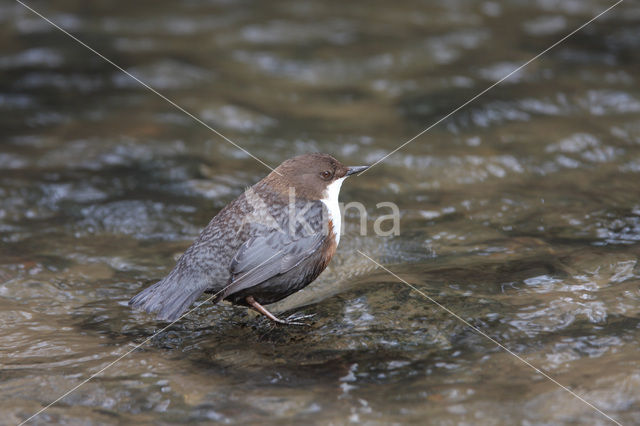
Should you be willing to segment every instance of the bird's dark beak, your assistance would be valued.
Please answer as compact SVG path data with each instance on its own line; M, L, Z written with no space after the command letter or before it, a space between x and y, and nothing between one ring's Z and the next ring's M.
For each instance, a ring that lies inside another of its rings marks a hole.
M369 166L351 166L353 167L348 167L348 168L347 172L345 176L348 176L362 172L369 168Z

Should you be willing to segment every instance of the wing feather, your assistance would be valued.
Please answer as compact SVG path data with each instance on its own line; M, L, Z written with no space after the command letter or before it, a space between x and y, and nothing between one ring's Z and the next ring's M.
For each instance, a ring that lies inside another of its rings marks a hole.
M287 234L280 232L274 232L263 236L257 236L249 239L242 245L232 260L230 269L232 274L229 287L225 290L224 297L240 291L260 284L271 278L285 273L298 265L318 250L324 240L322 232L305 237L293 239Z

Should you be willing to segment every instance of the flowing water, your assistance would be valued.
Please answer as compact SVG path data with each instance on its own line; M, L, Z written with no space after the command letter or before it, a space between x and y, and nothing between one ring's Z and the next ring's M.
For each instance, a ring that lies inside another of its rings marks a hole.
M434 299L623 424L640 424L640 25L640 6L625 2L362 175L345 182L340 200L362 202L367 208L366 235L360 235L357 211L345 212L345 233L331 267L312 285L274 307L280 312L316 313L309 327L276 327L244 308L206 304L33 419L32 424L88 424L218 422L226 423L517 424L612 424L608 419L427 299ZM125 305L130 297L168 272L177 258L219 209L270 170L18 4L3 0L0 13L0 424L18 424L165 326ZM350 165L371 164L614 3L601 0L325 2L300 1L74 2L29 2L46 16L273 167L293 155L315 151L328 152ZM374 233L375 220L389 213L379 202L394 202L400 209L400 235L380 236ZM356 251L362 251L424 293L420 295Z

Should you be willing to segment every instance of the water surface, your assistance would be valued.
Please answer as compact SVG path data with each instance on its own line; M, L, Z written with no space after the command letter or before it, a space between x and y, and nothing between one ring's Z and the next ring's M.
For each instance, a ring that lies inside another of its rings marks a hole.
M640 424L640 184L640 48L638 5L627 1L361 176L345 182L340 199L367 205L369 234L359 235L359 218L350 210L337 256L318 281L274 308L316 315L308 328L277 327L240 307L205 305L34 419L34 424L215 422L505 424L609 424L607 419L357 253L359 249L622 423ZM16 425L165 326L126 306L127 299L168 272L177 258L218 210L269 170L15 2L0 4L0 405L2 423ZM39 11L272 166L291 156L312 151L329 152L347 164L371 164L613 3L603 1L465 2L427 2L120 2L33 4ZM400 236L380 237L373 234L374 219L389 212L375 206L384 200L398 204L401 215Z

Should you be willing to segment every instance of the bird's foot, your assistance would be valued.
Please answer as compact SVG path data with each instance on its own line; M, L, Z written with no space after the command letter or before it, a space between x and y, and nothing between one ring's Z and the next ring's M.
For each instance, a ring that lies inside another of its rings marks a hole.
M293 325L304 326L309 325L299 320L310 318L316 314L307 315L299 314L294 314L290 316L285 320L279 319L260 304L251 296L246 297L246 301L253 309L262 314L275 323L285 325Z
M283 320L278 319L277 323L286 325L309 326L309 324L302 320L309 319L315 317L315 314L307 314L295 313Z

